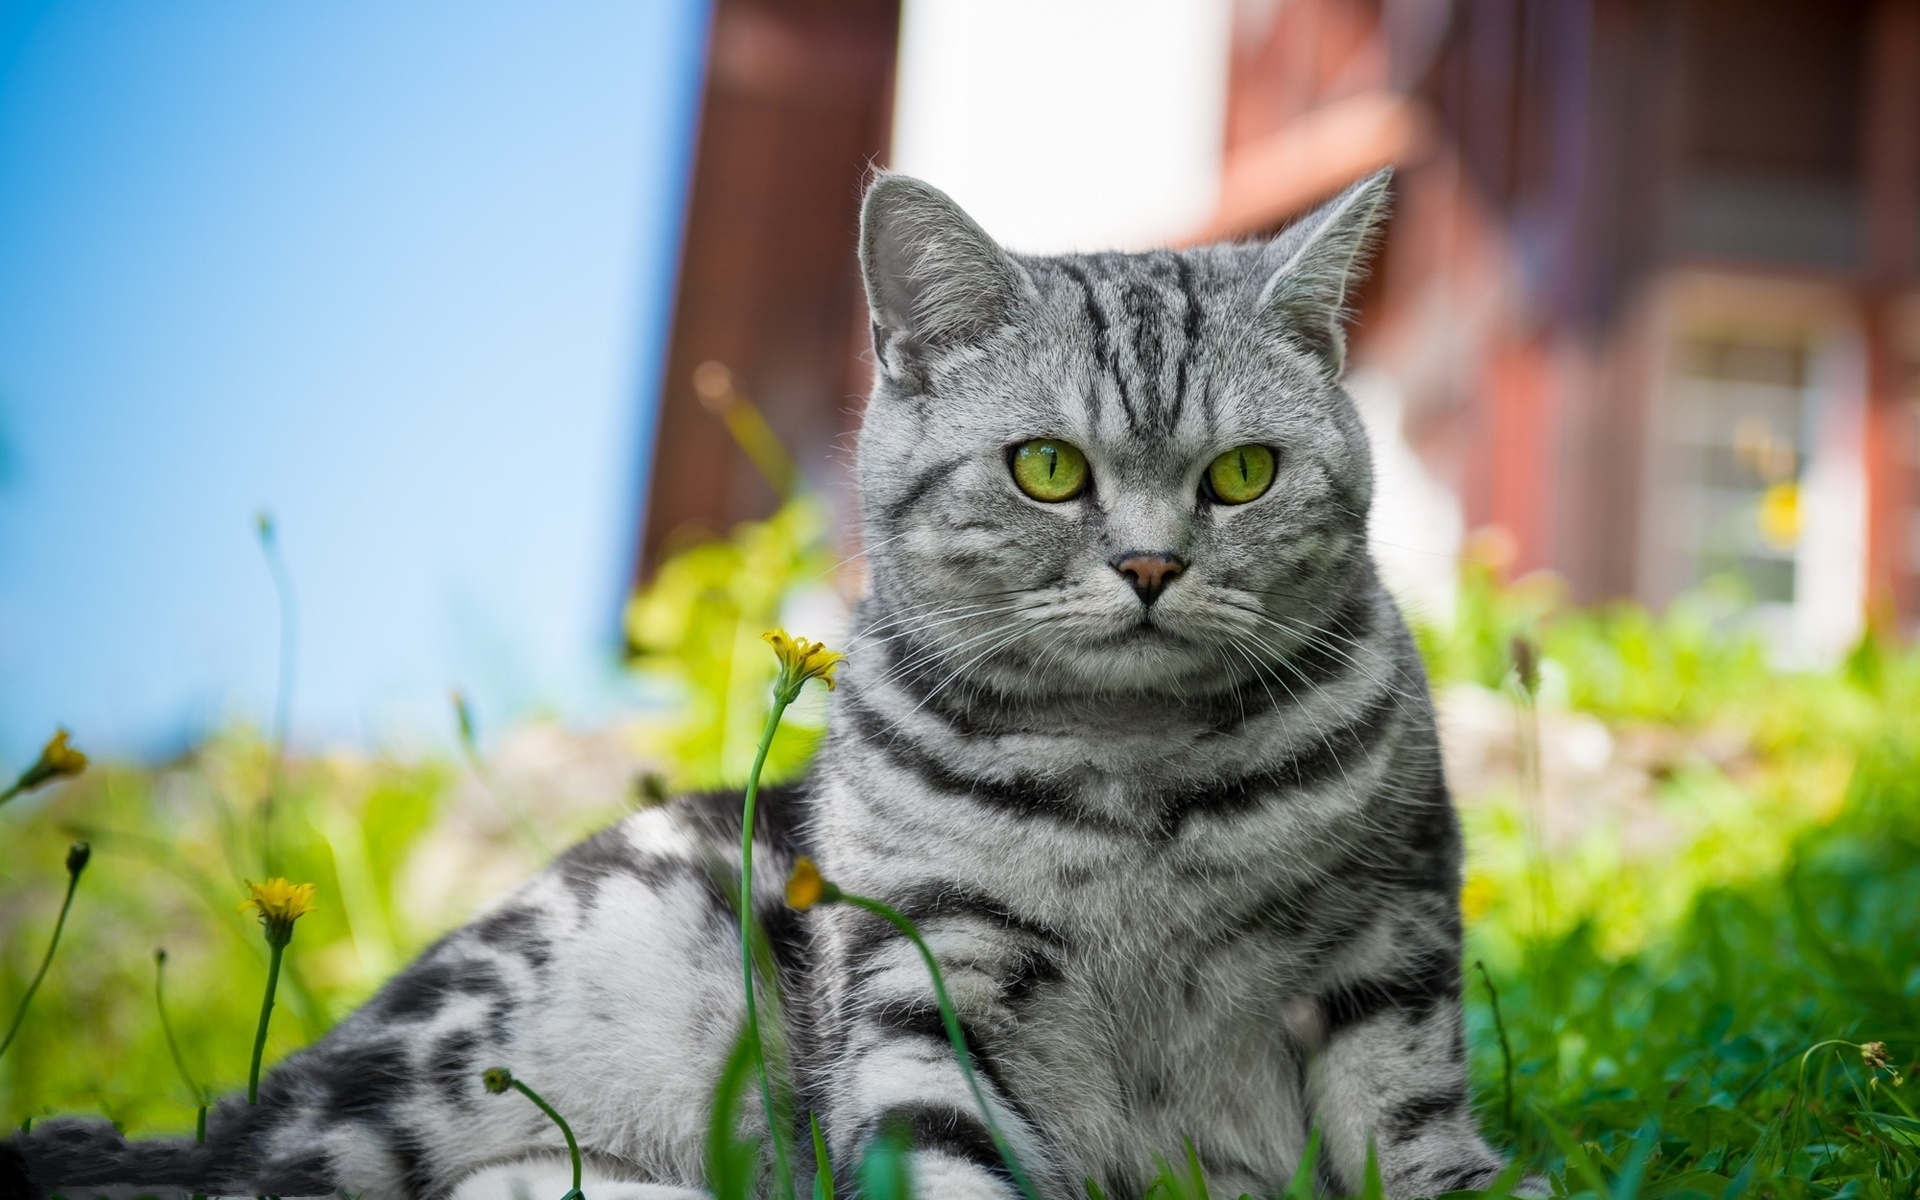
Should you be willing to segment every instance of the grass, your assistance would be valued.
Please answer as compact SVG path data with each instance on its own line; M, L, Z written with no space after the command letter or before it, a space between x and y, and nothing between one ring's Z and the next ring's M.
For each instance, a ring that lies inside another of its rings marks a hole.
M1657 616L1637 608L1574 609L1544 580L1505 585L1469 571L1453 626L1418 631L1447 712L1491 714L1488 766L1457 774L1469 843L1467 1001L1478 1106L1489 1135L1550 1175L1562 1195L1911 1199L1920 1195L1920 1062L1920 654L1869 642L1831 671L1782 672L1741 629L1737 599L1708 592ZM460 761L292 757L279 767L270 737L234 728L166 765L110 764L0 806L0 1014L10 1014L38 968L65 891L67 846L85 839L95 852L50 971L0 1069L0 1118L12 1123L57 1112L104 1114L134 1134L191 1132L201 1098L183 1078L154 1005L154 949L167 949L166 991L178 1060L197 1083L227 1093L244 1083L268 952L254 920L237 912L245 877L264 878L263 797L272 792L274 873L318 883L319 910L302 920L265 1054L269 1062L318 1037L398 966L538 857L503 812L513 807ZM665 777L642 789L741 780L753 756L775 667L757 635L830 569L818 513L799 501L772 520L680 554L629 613L637 665L659 698L655 716L634 729ZM1515 769L1526 703L1511 666L1515 635L1539 645L1540 786ZM818 700L802 700L770 751L769 778L799 771L819 736ZM899 1147L884 1143L837 1194L905 1195ZM728 1134L711 1148L719 1194L750 1192L754 1147ZM1182 1147L1169 1147L1153 1195L1178 1200L1206 1194ZM1610 749L1599 783L1582 793L1562 749L1598 737ZM626 811L627 797L540 829L541 839L559 845ZM1885 1042L1885 1066L1861 1045Z
M1567 1172L1566 1189L1655 1196L1684 1191L1718 1197L1751 1188L1754 1195L1912 1197L1920 1185L1920 1124L1910 1124L1913 1099L1845 1042L1887 1041L1898 1061L1911 1065L1920 1027L1920 757L1911 746L1882 748L1862 763L1841 815L1794 838L1782 869L1771 877L1703 887L1684 916L1633 954L1611 955L1604 926L1587 918L1513 956L1496 924L1476 928L1469 949L1504 962L1494 973L1513 1054L1513 1117L1507 1118L1492 991L1475 987L1468 1002L1483 1118L1490 1134L1530 1159ZM1637 1160L1635 1186L1619 1183Z

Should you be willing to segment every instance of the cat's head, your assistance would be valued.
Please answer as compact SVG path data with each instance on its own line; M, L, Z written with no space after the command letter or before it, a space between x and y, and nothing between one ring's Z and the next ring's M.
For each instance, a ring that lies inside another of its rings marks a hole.
M1340 383L1345 305L1382 217L1389 177L1383 172L1357 184L1270 242L1148 254L1030 257L1005 252L942 191L902 175L880 176L865 197L860 248L873 325L877 377L859 440L858 471L879 636L897 638L904 654L1017 691L1083 695L1122 691L1186 695L1240 686L1313 641L1364 574L1372 472L1364 430Z

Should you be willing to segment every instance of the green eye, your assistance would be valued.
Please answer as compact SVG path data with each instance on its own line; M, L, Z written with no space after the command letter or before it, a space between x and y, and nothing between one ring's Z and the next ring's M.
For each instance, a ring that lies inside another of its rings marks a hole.
M1034 499L1046 502L1062 502L1076 497L1086 488L1089 472L1084 454L1071 444L1051 439L1036 439L1020 444L1011 453L1011 469L1013 478L1022 491Z
M1208 467L1205 478L1206 490L1209 498L1223 504L1243 504L1257 499L1269 489L1275 477L1275 454L1266 446L1250 444L1233 448L1215 458Z

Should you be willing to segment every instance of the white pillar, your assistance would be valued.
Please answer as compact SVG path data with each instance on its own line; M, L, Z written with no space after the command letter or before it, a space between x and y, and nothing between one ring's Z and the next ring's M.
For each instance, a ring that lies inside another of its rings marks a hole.
M1218 189L1231 24L1230 0L905 0L892 166L943 188L1011 249L1031 252L1141 248L1166 242L1198 226L1212 211Z

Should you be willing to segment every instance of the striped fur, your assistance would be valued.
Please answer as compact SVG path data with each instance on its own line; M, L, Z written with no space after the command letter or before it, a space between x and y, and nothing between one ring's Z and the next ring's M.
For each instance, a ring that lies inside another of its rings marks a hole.
M1118 1198L1139 1195L1160 1152L1191 1143L1218 1191L1269 1192L1290 1177L1315 1126L1325 1134L1324 1183L1354 1190L1372 1143L1391 1197L1486 1185L1504 1165L1480 1140L1469 1109L1460 996L1459 845L1421 664L1365 550L1371 474L1362 427L1337 382L1345 293L1375 229L1387 181L1369 179L1270 244L1136 255L1008 256L937 190L888 175L870 190L861 239L880 370L858 449L872 590L859 604L826 744L806 787L767 798L757 901L781 962L802 1104L818 1114L842 1165L889 1124L911 1129L919 1187L929 1197L1010 1197L1014 1188L949 1051L921 962L888 925L844 905L798 915L780 908L778 882L796 853L810 852L840 886L891 902L921 925L942 963L998 1120L1047 1197L1077 1196L1089 1176ZM209 1147L123 1143L101 1128L61 1122L11 1143L15 1192L128 1182L243 1195L346 1191L371 1197L500 1197L555 1186L557 1136L532 1107L482 1095L478 1071L507 1064L567 1112L593 1160L589 1196L650 1200L698 1192L709 1095L741 1016L729 879L737 878L737 801L723 796L684 798L599 835L418 961L333 1034L273 1072L259 1109L230 1101L216 1113ZM1042 435L1082 447L1094 478L1085 496L1056 505L1027 500L1008 478L1008 449ZM1268 495L1237 508L1206 501L1200 474L1218 452L1250 441L1277 448L1280 474ZM1186 569L1149 605L1111 565L1136 552L1177 555Z

